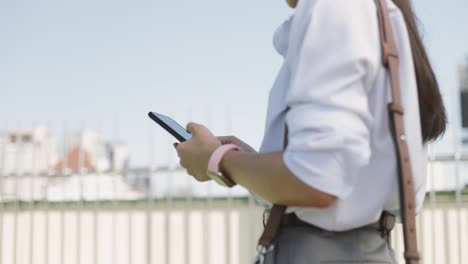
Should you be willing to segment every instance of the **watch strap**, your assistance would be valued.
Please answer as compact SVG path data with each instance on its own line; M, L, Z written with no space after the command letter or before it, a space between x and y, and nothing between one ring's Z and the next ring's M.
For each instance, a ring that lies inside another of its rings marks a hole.
M236 150L237 151L241 149L237 146L233 144L226 144L219 147L214 151L210 157L208 164L208 172L217 176L229 187L235 186L236 184L231 178L226 175L225 175L219 171L219 165L222 159L226 153L232 150Z

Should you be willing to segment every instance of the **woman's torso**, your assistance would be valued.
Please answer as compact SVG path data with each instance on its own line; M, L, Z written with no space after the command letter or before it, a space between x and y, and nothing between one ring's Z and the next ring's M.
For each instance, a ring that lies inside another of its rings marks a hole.
M270 92L265 133L260 153L279 151L283 148L283 143L287 101L293 91L289 91L294 73L294 62L300 59L297 50L307 47L308 43L304 41L304 33L310 25L314 23L314 15L333 18L332 8L343 8L351 12L344 12L351 24L353 19L365 17L369 22L368 29L369 33L361 50L369 59L365 69L372 69L363 74L362 81L365 92L365 101L359 101L351 96L348 104L365 104L370 156L363 165L349 173L354 175L349 183L352 187L349 194L342 198L338 198L333 206L323 209L292 207L288 208L288 212L295 212L301 219L324 229L337 231L351 229L377 221L383 209L398 214L398 189L396 159L388 117L387 104L390 100L390 89L388 75L381 62L381 55L376 8L373 0L302 0L291 18L282 24L277 31L274 38L275 47L285 60ZM417 208L421 208L425 191L425 152L421 137L417 90L410 45L403 18L397 7L390 1L388 1L400 56L400 78L407 136L413 170L417 195ZM354 33L337 31L335 42L330 42L327 49L319 52L330 53L339 48L341 35ZM320 161L312 158L301 165L289 165L293 166L302 166L301 171L309 169L312 175L315 167L320 169ZM311 111L310 118L303 114L298 122L311 123L316 119ZM317 148L311 147L312 151L333 151L334 146L325 145ZM320 1L327 1L327 8L321 9ZM336 72L336 81L339 85L340 73ZM324 89L311 85L306 89ZM331 116L328 122L339 122ZM322 32L315 32L315 36L320 36ZM313 177L307 181L313 185ZM329 181L333 181L332 174Z

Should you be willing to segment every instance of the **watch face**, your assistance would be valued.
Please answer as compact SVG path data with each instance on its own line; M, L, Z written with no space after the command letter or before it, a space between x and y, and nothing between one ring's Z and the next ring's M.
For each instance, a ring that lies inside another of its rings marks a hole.
M228 186L226 182L216 173L211 171L208 171L207 174L210 178L219 184L223 186Z

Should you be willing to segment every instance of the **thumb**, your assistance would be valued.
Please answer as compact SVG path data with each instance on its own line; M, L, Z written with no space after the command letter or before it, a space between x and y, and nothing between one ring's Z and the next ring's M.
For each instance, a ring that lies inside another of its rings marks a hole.
M201 126L201 125L194 122L189 122L186 127L186 130L193 135L196 135L197 134L199 129Z

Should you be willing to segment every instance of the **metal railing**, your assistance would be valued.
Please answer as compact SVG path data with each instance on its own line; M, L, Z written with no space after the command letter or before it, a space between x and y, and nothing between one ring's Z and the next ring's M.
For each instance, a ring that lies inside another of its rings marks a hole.
M249 263L254 254L255 244L262 227L261 220L262 208L239 187L227 190L210 183L196 183L181 170L175 167L154 169L148 168L130 170L124 174L112 172L89 172L42 175L20 173L0 176L0 264L23 264L42 263L59 264L156 263L161 264L188 263L192 264L225 263ZM468 263L468 201L468 193L464 186L468 181L463 174L467 159L460 156L448 157L431 157L428 169L428 193L423 210L418 217L419 243L423 263ZM392 240L397 256L401 256L402 246L401 227L397 227ZM436 184L444 176L446 184Z

